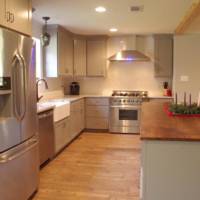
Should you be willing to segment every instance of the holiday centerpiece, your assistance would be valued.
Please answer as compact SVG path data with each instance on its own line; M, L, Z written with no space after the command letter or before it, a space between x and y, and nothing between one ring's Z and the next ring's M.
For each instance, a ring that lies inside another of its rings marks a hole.
M187 102L187 95L188 94L184 93L184 102L182 103L178 103L178 96L176 92L174 102L170 104L166 104L165 103L164 108L166 112L169 116L187 117L200 117L200 92L199 95L197 103L192 103L192 97L190 93L189 98L189 102Z

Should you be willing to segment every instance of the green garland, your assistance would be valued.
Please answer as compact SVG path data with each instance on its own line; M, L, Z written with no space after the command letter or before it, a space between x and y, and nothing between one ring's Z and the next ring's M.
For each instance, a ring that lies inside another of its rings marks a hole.
M171 104L169 108L170 112L172 112L176 114L200 114L200 107L197 106L197 104L192 104L191 106L182 104L176 104L178 105L174 104Z

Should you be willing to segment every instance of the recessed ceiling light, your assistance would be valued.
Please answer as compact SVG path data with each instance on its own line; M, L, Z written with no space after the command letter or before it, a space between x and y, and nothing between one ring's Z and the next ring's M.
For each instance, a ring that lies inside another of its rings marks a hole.
M95 11L101 13L106 12L106 8L101 6L97 7L96 6Z
M119 30L116 28L112 28L111 27L110 32L117 32Z

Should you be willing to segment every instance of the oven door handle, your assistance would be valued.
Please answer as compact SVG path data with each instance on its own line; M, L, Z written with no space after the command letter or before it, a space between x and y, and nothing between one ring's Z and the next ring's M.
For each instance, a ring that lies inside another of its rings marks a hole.
M114 108L125 109L133 109L140 110L141 108L141 106L127 105L119 105L121 106L115 105L117 106L114 105L112 106L110 106L110 108Z

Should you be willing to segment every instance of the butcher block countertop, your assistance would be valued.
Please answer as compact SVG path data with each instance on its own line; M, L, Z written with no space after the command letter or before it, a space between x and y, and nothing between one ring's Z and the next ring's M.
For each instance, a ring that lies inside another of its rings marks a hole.
M191 118L169 117L164 111L163 106L164 102L162 101L151 101L143 103L142 107L141 132L140 130L142 140L164 140L185 141L200 141L200 118Z

